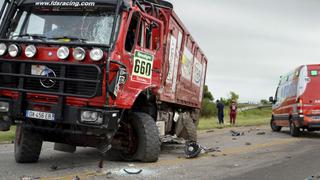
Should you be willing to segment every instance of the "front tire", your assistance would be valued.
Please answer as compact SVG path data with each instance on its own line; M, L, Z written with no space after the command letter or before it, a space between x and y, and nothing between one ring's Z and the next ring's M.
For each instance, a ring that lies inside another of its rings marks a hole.
M14 149L15 159L17 163L33 163L38 162L41 151L43 141L42 136L35 132L31 132L30 130L26 130L24 126L22 125L18 125L16 129L16 136L15 140Z
M127 152L122 152L122 156L124 160L136 161L149 162L156 162L159 157L161 144L158 129L154 120L149 114L138 112L132 112L128 114L128 124L132 127L133 131L132 135L135 137L131 138L135 143L130 147L136 147L133 149L131 149ZM133 142L128 142L131 143Z
M300 129L298 126L297 128L294 122L290 120L290 135L293 137L299 137L300 135Z

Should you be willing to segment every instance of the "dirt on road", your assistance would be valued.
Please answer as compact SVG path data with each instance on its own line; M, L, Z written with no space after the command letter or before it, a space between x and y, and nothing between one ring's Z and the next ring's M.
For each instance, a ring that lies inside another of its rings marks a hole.
M160 159L157 163L140 163L136 162L132 163L106 160L103 169L98 169L98 163L100 158L97 150L89 148L78 148L76 153L70 154L54 151L52 143L45 143L38 163L34 164L16 164L14 161L12 144L0 145L0 179L6 180L29 179L53 180L94 179L181 179L223 179L236 177L253 170L271 166L275 164L284 163L295 157L300 156L317 147L317 144L320 134L316 133L303 133L302 137L298 138L291 138L286 130L280 133L273 133L268 126L260 126L256 127L250 127L230 128L199 132L199 141L201 145L210 148L214 148L216 151L208 153L202 153L198 158L192 159L186 159L183 150L184 145L172 144L164 144ZM137 174L128 174L125 170L131 172L143 170ZM231 130L237 132L240 136L231 136L235 134Z

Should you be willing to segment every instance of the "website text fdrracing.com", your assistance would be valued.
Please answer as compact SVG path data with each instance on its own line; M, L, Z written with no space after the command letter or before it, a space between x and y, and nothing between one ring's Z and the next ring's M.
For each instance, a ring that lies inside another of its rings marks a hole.
M62 1L64 2L58 1L53 1L49 2L36 2L35 5L38 6L68 6L73 7L90 6L95 6L95 2L83 2L67 1Z

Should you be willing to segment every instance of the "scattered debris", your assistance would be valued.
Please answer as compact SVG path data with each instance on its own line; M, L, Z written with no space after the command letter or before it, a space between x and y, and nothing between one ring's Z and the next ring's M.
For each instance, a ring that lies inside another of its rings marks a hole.
M126 173L131 174L140 174L143 170L142 169L128 168L127 169L123 169Z
M188 158L194 158L198 156L201 152L202 148L196 143L198 142L190 142L185 144L187 145L185 146L184 151L187 159Z
M220 147L213 148L209 148L200 146L201 149L205 151L205 153L216 152L220 152L222 151L218 148Z
M71 180L80 180L80 177L76 176Z
M107 172L106 174L106 178L109 179L113 178L111 175L113 174L111 172Z
M312 175L314 176L310 176L305 179L306 180L319 180L320 179L320 175L315 175L317 176Z
M234 164L234 167L239 167L239 164Z
M129 167L134 167L136 165L132 164L128 164Z
M223 156L227 156L227 154L222 154Z
M55 171L58 170L58 166L56 165L52 165L50 168L51 171Z
M288 159L289 159L293 158L290 156L285 157Z
M33 177L24 176L20 177L20 180L40 180L40 177Z
M184 149L186 157L187 158L194 158L198 156L199 156L199 154L203 151L205 153L217 152L221 152L221 149L220 151L219 147L214 148L210 148L203 146L200 145L196 142L191 141L191 142L186 143L186 145Z
M258 132L257 135L266 135L266 132Z
M169 143L178 144L182 144L186 143L184 139L182 138L178 138L175 134L174 136L170 135L168 135L164 136L162 139L161 137L161 142L164 143Z
M218 156L214 154L210 155L213 157L217 157Z
M206 133L210 133L215 131L213 129L211 130L207 130Z
M232 138L232 140L237 140L237 138Z
M232 136L244 136L245 135L244 132L238 132L236 131L232 130L230 131Z
M247 142L246 141L245 145L249 146L253 144L249 142Z

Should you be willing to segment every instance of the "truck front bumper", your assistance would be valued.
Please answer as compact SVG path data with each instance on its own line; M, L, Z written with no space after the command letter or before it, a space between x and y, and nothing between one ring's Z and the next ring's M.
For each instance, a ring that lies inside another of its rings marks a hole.
M20 110L15 107L16 103L15 100L8 98L0 98L0 105L2 101L4 105L5 103L9 104L8 112L0 112L4 116L8 117L13 120L17 121L21 123L29 124L33 124L39 128L42 126L52 127L54 125L65 125L65 127L81 127L87 129L93 129L105 131L115 131L118 129L118 125L120 117L120 111L115 109L103 109L91 107L81 107L66 105L65 104L62 108L59 104L43 103L27 101L24 101L23 105ZM29 110L55 114L55 119L51 121L31 118L28 118L26 113ZM99 115L99 121L87 121L81 116L83 112L91 112Z

